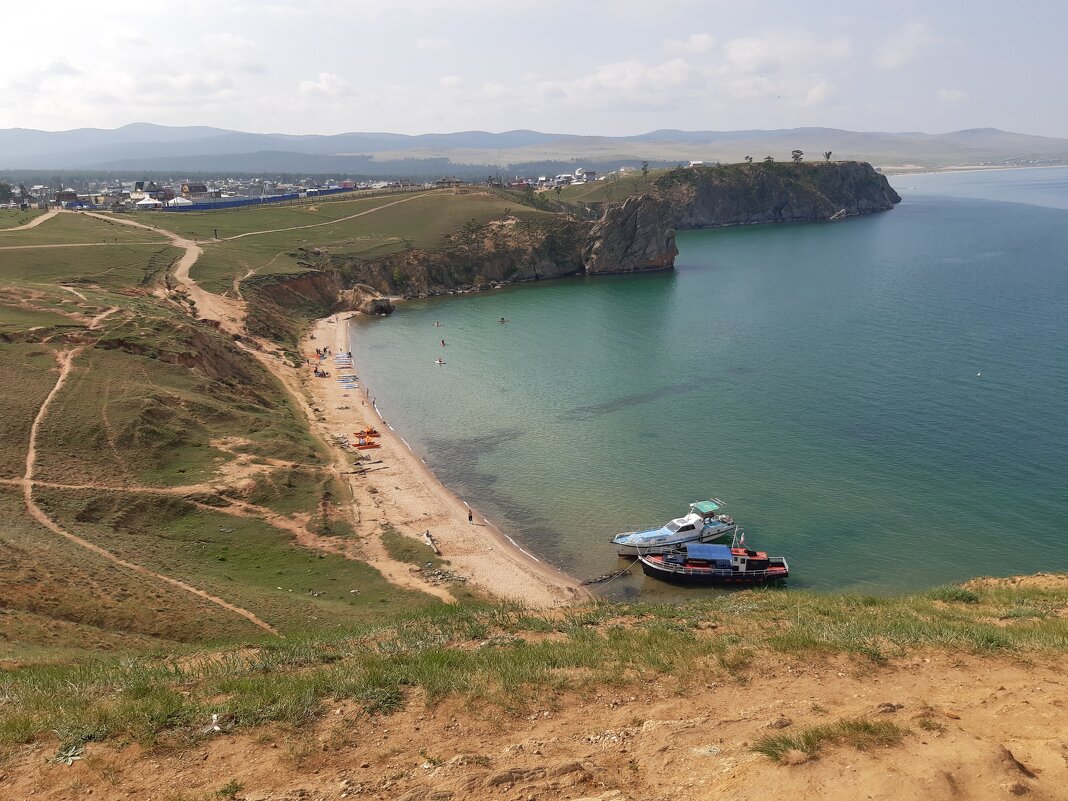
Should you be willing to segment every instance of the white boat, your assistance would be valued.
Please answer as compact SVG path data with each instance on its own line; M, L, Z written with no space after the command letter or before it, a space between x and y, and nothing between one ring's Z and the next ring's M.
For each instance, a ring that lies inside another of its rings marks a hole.
M718 499L690 503L690 513L658 527L650 527L616 535L611 542L619 547L619 555L659 554L671 551L688 542L713 542L732 538L737 528L732 516L720 513L724 502Z

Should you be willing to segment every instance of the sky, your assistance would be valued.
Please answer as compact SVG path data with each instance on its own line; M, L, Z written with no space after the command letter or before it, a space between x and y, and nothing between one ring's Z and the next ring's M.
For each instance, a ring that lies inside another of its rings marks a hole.
M986 126L1033 134L1068 137L1068 49L1063 44L1068 14L1065 0L1019 0L1012 4L985 0L807 2L689 0L241 0L52 0L47 3L5 2L1 18L0 126L60 130L84 127L112 128L134 122L211 126L255 132L332 134L351 131L426 132L531 130L588 135L632 135L657 129L732 130L825 126L852 130L941 132Z

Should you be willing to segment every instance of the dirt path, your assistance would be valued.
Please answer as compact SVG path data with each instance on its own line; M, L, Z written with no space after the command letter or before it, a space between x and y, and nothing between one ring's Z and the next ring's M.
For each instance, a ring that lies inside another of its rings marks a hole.
M247 237L272 233L278 233L295 230L300 230L336 224L377 212L387 208L412 201L433 194L432 192L426 192L379 206L354 214L332 220L312 224L275 229L271 229L249 232L223 238L217 241L231 241Z
M199 244L166 229L152 226L122 217L108 217L100 214L86 213L90 216L155 232L168 238L173 246L184 251L174 268L174 277L179 286L195 303L197 314L201 318L216 321L225 332L232 334L244 334L245 304L239 300L210 293L200 287L190 276L190 270L199 258L203 251Z
M31 229L40 225L46 221L56 216L60 213L60 209L56 208L48 211L43 215L38 216L29 222L15 227L0 229L0 234L8 232L13 232Z
M299 522L242 503L233 507L233 514L255 513L295 535L299 544L365 560L393 585L434 595L447 602L455 601L449 590L423 580L407 563L392 559L379 535L382 522L400 525L409 536L419 536L431 524L436 537L448 544L447 559L483 591L498 597L519 599L536 606L557 606L588 597L574 581L523 551L482 521L473 527L467 521L468 507L444 488L416 456L389 436L387 455L395 458L389 468L373 473L370 481L351 476L352 466L347 455L331 444L330 436L337 431L355 431L351 415L339 417L330 411L328 425L320 426L313 405L335 410L341 404L341 388L330 381L328 394L321 397L301 384L293 369L269 342L258 341L259 349L238 341L237 345L263 365L279 381L308 418L309 430L333 456L332 471L351 491L350 509L357 531L364 535L358 556L337 541L315 535ZM152 231L166 237L184 253L174 268L174 280L195 301L198 316L218 322L222 330L250 339L244 329L245 306L242 301L207 292L189 274L203 250L198 244L171 231L120 217L112 221ZM432 194L422 193L335 220L292 228L243 233L230 239L257 234L318 227L373 213ZM317 334L328 336L336 353L346 348L346 326L334 321L321 321ZM365 423L376 423L375 416L366 416ZM189 486L180 491L194 492ZM315 388L324 389L322 381Z
M33 476L36 459L36 441L41 422L45 417L52 401L62 388L69 374L74 359L83 348L76 348L58 353L60 372L56 383L43 402L32 424L26 458L25 472L22 482L24 500L28 511L37 522L63 538L112 562L144 576L153 578L201 598L243 617L262 629L274 635L279 635L278 631L249 611L232 604L205 591L174 578L154 571L121 558L100 546L65 530L49 517L33 498L34 481Z

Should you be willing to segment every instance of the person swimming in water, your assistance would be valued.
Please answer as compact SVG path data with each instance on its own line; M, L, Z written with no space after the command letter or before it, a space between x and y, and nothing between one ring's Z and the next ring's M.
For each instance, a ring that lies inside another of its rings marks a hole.
M506 318L502 317L497 321L500 323L507 323L508 321Z

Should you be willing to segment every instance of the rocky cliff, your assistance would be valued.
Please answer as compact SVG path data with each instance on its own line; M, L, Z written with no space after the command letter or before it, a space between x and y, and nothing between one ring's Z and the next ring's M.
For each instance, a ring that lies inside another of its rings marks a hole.
M672 208L664 199L648 194L628 198L623 204L611 204L606 207L602 217L591 230L583 256L585 268L588 273L617 273L667 269L672 267L677 253Z
M672 220L676 228L683 229L775 222L826 220L844 210L846 217L891 209L901 199L884 177L869 164L857 162L759 163L679 168L661 176L656 182L656 191L672 206Z
M249 329L279 341L295 342L299 320L346 309L384 315L393 311L389 296L419 297L578 274L624 273L671 269L677 254L674 230L771 222L826 220L844 211L846 216L890 209L901 198L869 164L850 162L796 163L761 163L674 169L656 179L650 191L616 203L563 206L561 214L513 215L481 225L474 222L447 236L433 249L411 248L371 258L331 253L319 248L305 248L294 254L308 271L295 275L258 277L244 283L244 295L249 302Z
M450 236L444 246L434 249L410 249L369 260L314 251L305 253L309 264L336 274L344 286L362 285L383 294L419 297L457 290L583 274L632 272L671 269L676 253L671 206L660 197L645 193L605 207L597 220L585 219L578 215L535 218L512 217L491 222L477 229L468 227Z

